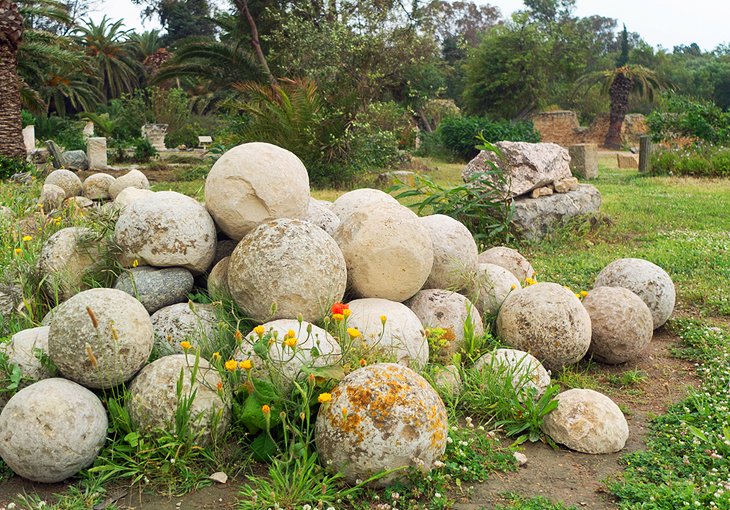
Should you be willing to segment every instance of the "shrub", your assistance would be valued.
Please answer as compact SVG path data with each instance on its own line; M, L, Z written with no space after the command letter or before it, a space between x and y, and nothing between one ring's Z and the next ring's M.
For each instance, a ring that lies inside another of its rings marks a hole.
M35 166L27 162L22 159L10 158L0 155L0 179L6 179L17 173L28 172L35 172Z
M167 134L165 138L165 145L169 148L176 148L182 145L184 145L189 148L195 148L198 144L198 137L201 133L201 128L199 124L194 122L185 125L179 129Z
M475 147L477 136L481 133L488 142L493 143L500 141L514 141L539 142L540 138L531 121L493 121L483 117L452 117L444 120L439 126L437 131L444 146L456 156L466 160L471 159L477 155L478 151Z
M52 139L66 150L86 150L86 141L83 135L83 122L53 115L49 117L41 116L35 118L35 124L36 138L39 140L47 140Z
M652 156L652 173L663 175L680 175L702 177L719 177L730 176L730 147L720 147L707 144L696 144L683 147L657 148Z
M157 155L157 151L152 145L148 139L144 138L140 138L135 142L134 149L135 147L134 157L135 161L141 163L146 163L150 161L153 157Z
M369 104L364 110L356 115L354 124L370 131L391 132L397 141L397 147L400 149L408 149L414 147L418 131L412 115L406 108L392 101L388 102L377 102Z
M652 138L655 142L670 141L686 138L714 143L730 143L730 112L724 112L712 102L669 93L663 97L659 107L648 116L647 120Z

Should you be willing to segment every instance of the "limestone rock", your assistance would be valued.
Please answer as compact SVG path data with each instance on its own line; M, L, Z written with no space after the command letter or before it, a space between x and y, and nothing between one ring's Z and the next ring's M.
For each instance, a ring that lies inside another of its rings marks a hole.
M16 285L4 285L0 284L0 316L5 317L9 317L15 309L22 301L22 295L23 293L22 288Z
M617 164L619 169L638 169L639 165L639 159L638 155L634 154L630 154L618 153L617 156Z
M230 257L225 257L214 266L208 276L207 283L207 288L210 295L219 297L230 296L230 290L228 286L228 268L230 260Z
M553 195L553 188L550 186L547 186L538 188L532 190L529 197L535 199L547 196Z
M314 224L327 232L328 234L333 235L340 222L339 218L332 209L331 205L326 205L322 201L310 198L307 213L304 220Z
M0 206L0 222L14 220L16 216L13 210L8 207L4 206Z
M178 353L183 354L184 350L180 344L183 340L189 342L195 347L212 345L218 321L214 306L209 304L179 303L162 308L154 313L151 318L155 339L155 344L159 352L165 354Z
M332 207L332 211L338 216L341 221L345 221L347 217L358 209L369 207L370 205L380 203L400 204L394 197L380 190L369 188L360 188L345 193L336 199Z
M479 263L488 263L503 267L509 271L522 283L528 278L534 278L536 273L529 261L516 250L502 246L497 246L489 249L479 255Z
M81 290L88 288L84 280L87 276L92 275L100 269L102 261L103 248L100 244L96 234L90 229L83 227L67 227L58 231L49 238L42 247L38 263L38 268L43 278L44 284L48 292L52 295L58 295L60 300L65 300Z
M137 298L146 308L147 312L151 314L164 307L179 303L186 302L188 294L192 291L194 281L193 276L188 270L180 267L159 269L141 266L122 273L115 284L114 288L125 292Z
M447 366L438 368L434 376L433 383L434 387L438 390L440 395L447 395L453 397L457 396L461 393L462 387L462 380L459 368L454 365L449 365Z
M487 316L493 316L498 312L507 296L512 292L521 289L520 281L508 270L495 264L481 263L478 266L476 278L470 284L467 295L471 298L476 305L477 309Z
M147 177L140 170L133 169L126 174L117 178L114 182L110 184L108 191L111 198L115 200L121 191L129 187L148 190L150 187Z
M84 171L89 170L89 164L87 156L85 152L81 150L74 150L70 151L66 151L62 153L61 158L62 166L71 170Z
M555 182L553 185L555 192L560 193L566 193L578 189L579 185L578 179L574 177L570 177Z
M78 212L78 210L88 208L93 206L94 202L86 197L80 196L76 196L68 198L64 202L64 206L70 209L74 212Z
M423 287L428 288L458 290L465 288L474 277L477 271L479 251L471 233L462 223L448 216L437 214L420 218L420 222L428 231L432 240L434 257L431 272Z
M82 185L83 195L92 200L107 200L111 198L109 191L111 186L115 183L116 179L110 175L102 173L97 173L91 175L84 180Z
M82 182L76 174L68 170L62 169L58 170L55 170L47 176L44 182L45 185L55 185L64 190L65 198L68 198L80 195L82 191Z
M41 193L39 199L39 203L42 204L43 211L49 212L60 209L62 206L66 196L64 190L58 186L51 184L44 184L41 190Z
M144 189L132 187L128 187L120 191L113 202L114 206L118 208L123 213L129 206L137 200L143 199L152 200L156 193L148 189Z
M521 401L528 391L534 392L534 400L539 399L551 383L550 375L537 358L524 351L512 349L497 349L492 353L486 353L475 362L474 370L490 370L493 377L509 377Z
M40 354L48 354L48 341L49 327L45 326L41 326L20 331L11 337L11 339L5 350L9 363L17 365L20 369L24 377L38 381L49 378L53 376L52 372L42 364L39 358Z
M570 165L573 175L586 179L594 179L598 177L598 169L597 144L576 144L568 147L569 154L571 159Z

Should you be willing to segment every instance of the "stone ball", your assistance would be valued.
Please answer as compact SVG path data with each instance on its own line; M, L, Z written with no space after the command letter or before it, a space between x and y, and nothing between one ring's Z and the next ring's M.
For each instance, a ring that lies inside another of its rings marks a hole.
M534 391L534 400L539 399L544 393L551 383L550 375L537 358L526 352L513 349L498 349L491 353L486 353L475 362L474 369L479 370L489 369L496 377L511 377L512 384L520 398L529 391Z
M199 358L197 374L193 382L193 369L197 360L194 355L177 354L160 358L146 366L135 378L129 387L130 398L126 406L134 426L139 432L150 433L160 429L173 434L176 429L176 415L179 404L177 386L183 372L182 394L184 398L191 398L195 392L190 408L190 421L187 426L195 438L195 442L202 445L210 443L214 437L222 437L230 423L231 413L229 405L224 399L222 392L217 391L218 384L222 381L216 368L211 366L206 359Z
M556 442L578 452L593 454L604 454L618 452L624 447L629 435L629 430L627 422L619 407L608 397L598 392L588 389L571 389L557 395L556 399L559 403L557 408L546 416L543 423L542 430Z
M63 169L59 169L51 172L45 179L44 184L49 185L55 185L63 189L65 194L65 198L81 195L82 189L82 183L79 177L72 171Z
M345 260L335 241L323 230L308 222L294 219L277 219L261 225L248 234L238 245L231 256L228 268L228 284L232 299L251 317L259 321L302 316L306 321L314 322L322 318L333 303L341 301L346 287L347 277ZM276 311L272 314L272 304L276 304Z
M44 211L48 212L59 209L61 208L66 197L65 191L59 186L52 184L44 184L41 190L41 193L39 198L39 202L42 206Z
M68 198L64 201L64 206L68 208L72 209L73 212L77 212L82 209L88 208L93 206L95 204L92 200L82 196L76 196Z
M97 288L81 292L58 306L51 321L48 341L50 357L63 376L90 388L103 389L111 388L128 380L146 363L153 346L153 329L149 315L141 303L125 292L114 289Z
M429 346L424 328L417 315L409 308L401 303L380 298L363 298L349 302L349 307L351 314L348 320L348 325L358 329L362 335L362 340L367 346L380 352L400 364L421 370L428 363L429 355ZM385 325L382 318L385 317Z
M377 189L367 188L360 188L343 194L335 200L332 206L332 210L341 221L345 221L352 213L361 208L369 206L373 204L382 204L387 203L389 204L400 205L396 199L387 193Z
M138 170L133 169L126 174L115 179L114 183L111 183L108 189L109 194L112 199L116 199L119 194L126 188L135 188L149 190L150 186L149 182L145 174Z
M509 345L517 349L529 352L537 358L550 370L555 371L581 360L588 350L591 338L591 322L588 313L574 293L560 285L553 283L539 283L512 293L505 300L497 318L497 332L499 337Z
M478 248L471 233L462 223L446 215L436 214L420 218L420 223L428 229L433 245L434 259L431 272L425 284L425 288L460 290L466 287L477 271L478 261Z
M108 174L100 173L96 173L87 177L83 182L82 187L83 195L87 198L93 200L107 200L111 199L110 188L115 182L116 178Z
M184 351L180 344L183 341L189 341L195 348L212 346L217 327L218 320L214 306L209 304L179 303L162 308L154 313L151 318L155 340L155 346L160 353L167 354L178 353L182 354Z
M104 245L99 242L98 235L89 228L81 227L68 227L60 230L53 234L43 245L38 261L38 268L43 280L47 292L52 296L56 296L61 300L65 300L80 291L89 288L85 280L89 276L100 270L103 264L103 257Z
M529 261L517 251L511 248L501 246L491 248L487 250L479 255L479 262L494 264L503 267L512 273L518 280L521 283L525 282L526 278L534 278L535 272Z
M488 316L496 315L509 294L521 288L520 282L511 272L504 268L495 264L485 263L479 263L478 266L476 276L469 285L468 294L473 300L478 308L484 314Z
M356 209L345 218L334 233L334 237L341 249L347 264L348 281L351 291L358 297L387 299L395 301L403 301L411 297L424 286L433 266L433 245L428 231L419 221L417 216L411 211L397 203L380 202Z
M223 259L230 256L233 252L238 244L238 241L234 241L229 239L223 239L219 238L216 245L216 254L211 268Z
M675 304L676 295L674 285L669 275L660 267L646 260L633 258L627 258L614 261L602 270L595 281L594 287L623 287L638 295L650 309L652 314L654 329L661 327L672 314Z
M37 382L21 390L11 398L0 415L0 455L7 465L18 475L32 481L46 483L57 483L69 478L93 463L105 443L108 424L107 414L99 398L87 389L69 380L58 378L52 378Z
M433 385L442 396L455 397L461 393L462 389L462 378L458 367L454 365L448 365L446 366L437 368L433 377Z
M204 206L191 197L172 191L156 192L150 200L136 200L120 215L115 228L115 240L126 259L136 259L149 265L159 267L183 267L195 273L201 273L208 270L215 254L216 234L214 223Z
M426 289L420 291L412 298L405 303L415 314L425 328L437 328L446 330L443 338L449 342L436 353L444 361L450 360L453 354L460 352L464 345L465 336L464 331L466 322L470 321L475 336L480 337L485 331L479 310L463 295L451 291L436 289Z
M312 223L326 231L328 234L332 235L341 222L338 216L333 212L333 208L330 203L311 198L310 197L307 213L304 219Z
M591 318L592 330L592 338L589 350L595 360L610 364L617 364L636 359L650 342L653 335L653 320L651 312L644 302L635 294L628 289L617 287L599 287L592 290L583 300L583 305Z
M43 355L48 355L48 338L50 327L46 326L41 326L20 331L12 336L9 343L5 347L5 353L8 358L8 362L19 367L24 377L37 381L49 378L54 375L49 368L42 363L40 357Z
M230 290L228 286L228 268L230 261L230 256L224 258L217 263L210 272L207 279L207 288L208 292L211 296L224 297L230 296Z
M343 474L346 480L353 485L383 470L412 465L426 474L444 453L448 434L448 421L445 406L436 392L423 377L406 367L390 363L381 363L355 370L346 376L331 392L332 400L320 407L315 426L315 441L317 450L324 464L331 466L332 470ZM396 480L404 480L406 473L401 471L372 482L374 486L385 486Z
M119 193L114 200L113 204L122 212L128 208L134 202L141 199L154 200L155 192L148 189L143 189L132 187L128 187L119 192Z
M238 241L259 225L274 219L283 218L300 219L306 217L309 200L309 180L307 170L299 158L288 150L266 143L255 142L240 145L226 152L213 166L205 181L205 204L216 223L227 236Z
M141 266L124 272L120 275L115 283L114 288L125 292L133 296L143 304L150 315L163 307L188 301L188 294L192 291L194 283L193 275L186 269L178 267L158 269L146 266Z

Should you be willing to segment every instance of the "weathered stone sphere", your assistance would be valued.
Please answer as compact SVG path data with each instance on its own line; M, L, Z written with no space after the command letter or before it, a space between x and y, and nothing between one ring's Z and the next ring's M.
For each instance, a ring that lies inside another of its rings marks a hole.
M71 209L71 212L76 213L80 210L88 208L93 206L94 202L90 199L83 196L76 196L68 198L64 201L64 206Z
M207 279L207 288L210 295L219 297L230 296L230 291L228 285L228 268L230 260L230 256L228 256L219 261L210 272Z
M490 316L497 314L507 296L511 293L521 288L520 282L517 279L511 272L504 268L495 264L483 263L479 263L476 276L470 284L468 294L474 301L483 314Z
M514 348L528 352L533 355L553 372L581 360L588 350L591 338L591 322L588 314L574 293L560 285L553 283L539 283L512 293L505 299L497 319L497 331L500 338Z
M62 187L52 184L44 184L41 190L41 193L39 198L39 202L42 206L44 211L48 212L59 209L61 208L66 197L65 192Z
M333 211L332 204L312 198L310 198L307 213L304 219L309 222L312 223L326 231L328 234L332 235L341 222L338 216Z
M592 338L589 350L595 360L611 364L617 364L636 359L650 342L653 335L653 321L651 312L644 302L635 294L628 289L617 287L599 287L594 289L584 298L583 305L591 318L592 330Z
M319 408L315 429L316 448L324 464L330 466L333 471L343 473L347 481L352 484L362 481L383 470L407 466L417 467L424 472L431 471L433 463L444 454L448 433L448 422L445 407L439 396L424 378L408 368L393 363L382 363L362 368L348 374L332 391L332 400ZM373 485L385 486L406 474L401 471L377 480Z
M188 294L192 291L194 284L193 275L187 269L176 267L159 269L147 266L140 266L126 271L120 274L114 286L115 289L121 290L133 296L143 304L148 312L152 314L164 307L188 301Z
M449 291L437 289L426 289L420 291L405 304L416 314L424 328L437 328L446 330L444 337L449 343L438 352L445 362L450 360L452 355L459 352L464 344L464 326L469 320L477 337L484 334L484 327L479 310L463 295Z
M542 430L556 442L576 451L592 454L602 454L618 452L624 447L629 435L629 430L627 422L619 407L608 397L598 392L588 389L571 389L557 395L558 407L546 416L543 423Z
M359 297L372 298L381 298L397 301L403 301L411 297L424 286L433 266L433 245L428 231L419 221L417 216L411 211L397 203L377 202L367 206L356 209L345 218L335 232L334 237L341 249L347 263L348 283L353 293Z
M120 212L122 212L138 199L142 199L153 200L156 193L148 189L143 189L132 187L128 187L119 192L119 193L113 201L114 207L118 208Z
M404 304L380 298L364 298L348 302L351 315L348 320L348 325L358 329L362 335L362 341L370 347L382 352L404 366L408 366L418 369L425 367L429 358L429 346L423 326L415 313ZM386 317L384 325L381 317Z
M193 382L193 370L196 360L194 355L177 354L163 357L146 366L135 378L129 387L130 397L127 406L133 425L141 432L150 433L160 429L174 434L176 414L179 403L176 388L183 372L182 396L188 398L195 392L190 408L191 419L188 426L196 439L196 444L208 444L214 436L222 437L230 422L230 409L223 397L223 393L217 390L218 384L222 382L217 370L201 357L198 361L198 372Z
M119 194L126 188L136 188L149 190L150 186L149 182L145 174L138 170L133 169L126 174L115 179L114 183L111 183L108 189L109 194L112 199L116 199Z
M674 285L669 275L660 267L646 260L633 258L627 258L614 261L601 271L595 282L594 287L623 287L638 295L650 309L652 314L654 329L661 327L671 315L673 311L676 297Z
M20 369L23 376L37 381L52 377L52 372L45 366L41 362L38 353L48 355L48 336L50 327L46 326L41 326L20 331L12 336L10 341L5 348L5 353L8 357L9 363L17 365Z
M226 152L214 165L207 176L205 184L205 204L216 223L227 236L235 240L239 240L262 223L279 218L305 218L309 202L309 180L306 168L296 155L285 149L266 143L255 142L240 145Z
M494 264L503 267L512 273L518 280L522 284L526 278L534 278L535 272L529 261L517 251L507 247L500 246L491 248L487 250L479 255L479 262Z
M108 421L105 409L98 397L84 387L66 379L52 378L40 381L21 390L10 399L0 415L0 455L5 462L17 475L36 482L57 483L76 474L93 463L105 443Z
M68 198L80 195L82 191L82 183L79 177L73 171L62 169L51 171L51 173L45 179L44 184L49 184L58 186L64 190L65 198Z
M214 336L217 329L218 320L214 305L193 303L179 303L162 308L154 313L151 317L155 339L155 344L159 352L167 354L174 353L183 353L184 351L180 344L184 341L190 342L194 348L208 346L214 344Z
M452 397L458 396L462 390L462 378L458 367L454 365L441 366L435 365L436 369L433 378L433 385L441 395Z
M488 353L479 358L474 365L475 370L491 370L494 376L511 377L512 384L519 396L524 395L528 389L535 389L534 399L539 399L548 387L551 381L549 374L537 358L526 352L513 349L497 349L492 353Z
M80 292L57 307L52 318L48 340L50 357L61 373L66 377L90 388L104 389L113 387L128 380L146 363L153 347L153 329L149 315L141 303L127 293L115 289L97 288Z
M306 321L314 322L322 318L333 303L341 301L346 287L347 279L345 260L335 241L323 230L308 222L292 219L277 219L261 225L247 235L238 245L231 256L228 268L228 283L231 296L237 304L253 318L262 322L272 319L297 317L300 313ZM276 310L272 316L272 306L275 302Z
M420 218L420 223L428 229L433 244L434 260L431 272L425 284L425 288L459 290L465 288L477 272L478 260L478 248L471 233L462 223L446 215L437 214Z
M116 180L116 178L108 174L100 173L96 173L89 176L84 180L82 185L83 195L87 198L93 200L107 200L111 198L109 191L110 187Z
M205 207L194 199L176 192L156 192L149 200L136 200L120 215L115 228L115 239L126 259L136 259L149 265L159 267L183 267L195 273L201 273L208 270L215 254L216 238L215 226Z
M353 212L361 208L367 207L373 204L380 204L387 203L400 205L396 199L387 193L380 190L369 188L359 188L343 194L335 200L332 207L332 211L336 214L341 221L345 221Z
M53 296L58 296L59 300L67 299L81 290L89 288L83 279L99 270L102 264L103 248L99 241L97 236L91 229L83 227L68 227L58 231L49 238L43 245L38 262L38 269L43 278L44 285L48 293Z

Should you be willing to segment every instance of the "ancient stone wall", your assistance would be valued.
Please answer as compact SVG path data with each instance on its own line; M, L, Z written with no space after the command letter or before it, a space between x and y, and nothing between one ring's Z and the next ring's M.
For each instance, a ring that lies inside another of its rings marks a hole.
M540 132L541 141L556 143L566 147L575 144L593 143L602 146L608 131L609 121L609 114L602 114L597 116L589 127L580 126L577 114L572 111L551 111L538 114L532 118L535 128ZM648 129L644 116L640 114L627 114L622 129L622 137L625 143L633 146L638 144L639 137L647 133Z

